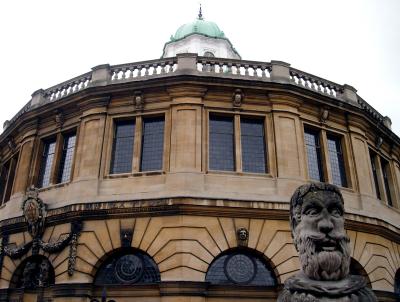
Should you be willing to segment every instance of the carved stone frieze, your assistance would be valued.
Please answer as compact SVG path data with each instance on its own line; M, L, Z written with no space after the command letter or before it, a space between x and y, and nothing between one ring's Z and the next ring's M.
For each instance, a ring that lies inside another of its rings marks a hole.
M71 223L71 232L55 242L46 242L42 240L42 237L45 229L46 215L46 207L42 200L39 197L38 189L32 186L27 191L22 205L23 213L29 232L32 236L33 240L20 246L12 246L8 245L8 236L3 236L0 247L0 262L3 260L4 254L14 259L20 258L32 248L32 255L38 255L40 250L49 253L57 253L61 251L69 245L70 245L70 251L68 267L68 272L71 276L74 270L78 238L82 229L83 225L82 221L78 220ZM27 264L26 269L28 275L30 266ZM45 273L44 265L42 271L41 275Z

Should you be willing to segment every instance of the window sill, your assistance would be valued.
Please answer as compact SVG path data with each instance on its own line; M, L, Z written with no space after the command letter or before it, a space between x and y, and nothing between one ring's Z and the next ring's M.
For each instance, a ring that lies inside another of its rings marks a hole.
M39 192L42 192L50 190L55 188L59 188L67 186L71 183L69 182L64 182L62 183L52 184L48 186L40 188L38 188Z
M147 171L130 173L112 174L111 174L104 176L104 179L110 179L127 178L134 177L147 176L162 175L167 173L165 171L157 170L155 171Z
M243 172L232 171L214 170L210 170L205 173L207 174L226 175L243 176L262 178L273 178L273 176L269 173L261 173Z

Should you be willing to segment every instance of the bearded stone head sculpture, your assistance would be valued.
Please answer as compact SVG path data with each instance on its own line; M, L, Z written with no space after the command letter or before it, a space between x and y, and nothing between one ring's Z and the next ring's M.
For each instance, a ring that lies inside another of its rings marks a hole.
M295 247L299 253L301 266L302 271L311 279L329 281L342 279L348 275L350 263L350 251L349 240L344 228L344 205L343 198L338 188L332 185L323 183L317 183L299 187L293 195L291 200L290 217Z
M294 193L290 201L290 221L294 245L299 254L301 268L300 273L286 280L284 289L279 297L278 301L295 301L300 302L305 301L309 302L320 301L376 301L374 294L366 285L365 280L360 276L349 276L350 260L351 262L349 239L344 228L344 202L340 190L334 185L322 183L311 183L299 187Z

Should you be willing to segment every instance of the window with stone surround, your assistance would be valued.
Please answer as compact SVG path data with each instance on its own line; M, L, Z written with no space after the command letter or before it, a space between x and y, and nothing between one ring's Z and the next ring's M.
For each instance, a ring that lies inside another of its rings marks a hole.
M112 151L111 150L110 174L116 174L155 171L159 171L163 170L164 145L164 136L165 118L163 114L162 116L138 116L132 119L114 120L113 140Z
M10 159L0 166L0 204L2 204L6 202L10 199L14 182L16 168L17 166L18 158L19 154L18 153L14 155L10 158Z
M261 255L247 248L236 248L223 253L216 257L210 265L206 274L206 281L213 285L224 285L247 286L256 286L273 287L277 285L276 277L268 262Z
M76 137L76 131L74 130L63 133L60 133L56 136L42 140L40 151L40 163L37 180L37 187L42 188L47 187L53 184L70 182L72 176L74 153L75 153Z
M306 125L304 129L304 141L308 171L308 176L310 180L322 182L328 182L341 187L349 187L346 166L344 147L344 140L343 136L320 129L312 127Z
M217 171L231 171L253 173L267 173L267 147L265 133L265 118L245 115L224 115L217 113L210 113L209 122L209 169Z
M153 284L160 282L160 273L157 265L149 255L141 251L128 248L123 248L114 252L101 264L94 279L94 285L118 285Z
M393 206L394 194L394 184L389 161L383 157L374 152L375 151L370 150L370 157L372 173L374 185L375 193L377 198L387 203L389 206Z

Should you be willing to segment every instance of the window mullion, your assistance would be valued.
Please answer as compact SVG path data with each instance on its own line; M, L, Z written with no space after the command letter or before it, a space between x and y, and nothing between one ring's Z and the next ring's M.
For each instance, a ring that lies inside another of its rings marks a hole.
M234 118L234 127L235 147L235 151L234 149L235 155L235 169L238 173L243 171L242 162L242 157L241 138L240 119L240 115L235 115Z
M329 183L333 183L331 168L329 155L328 152L328 147L326 131L321 129L320 134L320 139L321 143L320 144L322 159L322 165L323 177L324 181Z
M387 198L385 192L386 192L384 184L384 179L382 171L382 167L380 158L377 154L374 158L377 173L378 183L379 189L381 193L381 200L385 202L387 202Z
M141 148L142 141L143 125L142 117L137 115L136 120L135 137L134 141L133 162L132 161L133 172L139 172L140 168Z
M55 184L59 181L57 181L60 164L61 154L62 154L63 142L63 137L61 133L58 133L57 135L56 142L56 146L53 160L51 169L50 184Z

